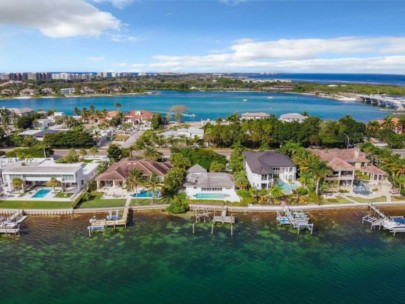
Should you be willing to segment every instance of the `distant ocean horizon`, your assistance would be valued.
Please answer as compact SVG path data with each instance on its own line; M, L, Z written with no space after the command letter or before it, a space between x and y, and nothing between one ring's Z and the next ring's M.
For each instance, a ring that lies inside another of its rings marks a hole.
M328 84L351 83L376 84L405 86L405 75L395 74L348 74L320 73L239 73L235 73L235 75L238 75L253 79L274 80L280 79L281 80L289 80L297 82L311 82Z

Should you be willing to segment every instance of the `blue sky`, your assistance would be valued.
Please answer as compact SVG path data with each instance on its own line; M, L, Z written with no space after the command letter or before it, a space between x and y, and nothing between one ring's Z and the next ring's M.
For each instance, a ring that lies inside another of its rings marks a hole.
M362 0L358 1L340 0L295 1L281 0L277 1L185 0L181 1L123 0L0 0L0 72L25 71L125 71L196 72L321 72L388 73L405 74L405 1Z

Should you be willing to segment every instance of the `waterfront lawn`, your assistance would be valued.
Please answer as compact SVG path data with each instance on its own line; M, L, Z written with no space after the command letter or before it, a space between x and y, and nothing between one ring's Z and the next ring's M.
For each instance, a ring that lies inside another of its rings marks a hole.
M143 206L152 205L152 199L141 199L143 198L135 199L135 198L131 200L131 206ZM154 205L169 204L169 199L165 198L156 198L154 201Z
M322 203L325 204L343 204L352 203L352 202L341 196L337 196L336 198L323 198Z
M405 201L405 196L392 196L392 201Z
M78 203L77 208L94 208L113 207L124 207L126 200L124 199L102 199L102 197L103 193L102 193L94 191L90 193L90 200L86 201L82 201Z
M8 200L10 201L0 201L0 209L67 209L72 208L72 202L68 202L46 201L14 201Z
M385 202L387 201L385 196L383 196L372 198L366 198L350 196L346 196L349 198L360 203L372 203L381 202Z

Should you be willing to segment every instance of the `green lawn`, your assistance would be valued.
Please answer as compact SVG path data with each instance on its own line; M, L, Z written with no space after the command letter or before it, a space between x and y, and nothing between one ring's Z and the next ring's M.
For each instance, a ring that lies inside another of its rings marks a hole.
M323 198L322 203L325 204L343 204L352 203L352 202L340 196L339 196L335 198Z
M142 206L151 205L152 201L151 199L135 199L135 198L131 200L131 206ZM155 199L154 202L155 205L164 204L169 204L168 199L162 198L158 199Z
M90 200L88 201L81 202L77 204L77 208L93 208L112 207L124 207L126 200L124 199L102 199L102 193L96 192L92 192L90 195Z
M0 208L5 209L9 208L12 209L67 209L72 207L72 202L59 202L51 201L53 202L47 201L0 201Z
M382 202L386 202L386 197L384 196L382 196L374 198L363 198L350 196L346 196L349 198L360 203L367 203Z
M405 196L392 196L392 201L404 201L405 200Z

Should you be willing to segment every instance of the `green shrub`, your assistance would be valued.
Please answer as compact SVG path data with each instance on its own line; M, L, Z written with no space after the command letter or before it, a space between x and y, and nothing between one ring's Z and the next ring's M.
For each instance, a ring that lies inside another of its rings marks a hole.
M186 201L186 198L184 193L178 195L177 196L170 200L170 204L167 208L166 210L170 213L174 214L178 214L187 212L190 208Z
M297 193L300 195L306 195L308 194L308 190L305 188L301 187L297 189Z

